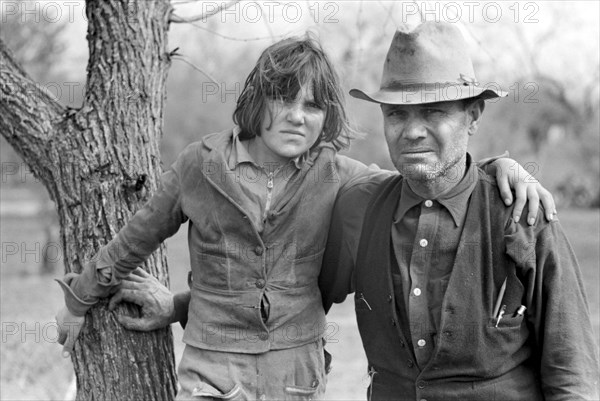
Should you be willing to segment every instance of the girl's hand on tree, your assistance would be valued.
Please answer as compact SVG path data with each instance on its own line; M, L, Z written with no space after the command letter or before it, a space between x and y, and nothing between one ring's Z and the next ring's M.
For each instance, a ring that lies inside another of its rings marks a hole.
M524 168L519 163L512 159L508 158L501 158L496 160L492 164L496 170L496 178L502 198L507 206L511 205L513 201L513 195L510 188L513 188L516 196L516 200L514 204L513 218L517 223L521 216L526 202L528 202L528 207L527 224L532 225L535 223L538 212L540 199L545 211L545 216L548 221L552 221L557 213L553 197L551 193L547 190Z
M57 323L59 333L58 338L59 344L63 345L63 357L69 357L73 350L75 342L83 325L85 320L85 316L77 316L71 313L65 305L58 313L55 318Z

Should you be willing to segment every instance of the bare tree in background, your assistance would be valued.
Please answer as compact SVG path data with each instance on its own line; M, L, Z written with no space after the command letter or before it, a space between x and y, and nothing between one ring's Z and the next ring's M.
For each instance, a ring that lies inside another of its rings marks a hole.
M60 233L67 271L79 272L86 261L113 237L156 188L161 171L159 152L159 143L162 133L165 87L170 58L167 46L167 32L172 9L168 0L87 0L86 5L89 51L86 92L81 109L64 107L41 90L14 59L4 43L0 41L0 131L47 189L57 208L61 228ZM90 311L72 357L77 380L77 400L117 399L146 400L173 399L176 389L175 366L170 328L147 333L138 333L123 330L106 308L106 301ZM161 248L146 261L145 268L167 284L168 278L165 247Z

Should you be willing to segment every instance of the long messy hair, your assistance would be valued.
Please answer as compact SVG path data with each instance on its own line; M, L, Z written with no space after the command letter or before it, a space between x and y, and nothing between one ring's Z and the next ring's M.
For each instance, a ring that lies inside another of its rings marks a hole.
M317 142L329 142L338 150L348 147L349 143L355 132L348 122L343 93L340 86L339 79L328 57L317 40L307 35L301 38L290 38L282 40L265 49L247 78L233 115L233 120L241 129L240 137L245 139L260 135L261 125L268 99L280 99L286 101L294 101L302 88L311 85L315 101L326 113L322 135Z

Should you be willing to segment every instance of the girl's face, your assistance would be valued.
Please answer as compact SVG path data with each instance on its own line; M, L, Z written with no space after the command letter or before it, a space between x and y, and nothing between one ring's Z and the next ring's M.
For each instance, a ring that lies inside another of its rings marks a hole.
M257 146L261 147L261 152L265 157L264 161L284 163L301 155L313 146L322 132L327 112L315 102L313 92L309 84L309 88L303 87L294 101L274 100L268 100L262 120L260 136L255 137Z

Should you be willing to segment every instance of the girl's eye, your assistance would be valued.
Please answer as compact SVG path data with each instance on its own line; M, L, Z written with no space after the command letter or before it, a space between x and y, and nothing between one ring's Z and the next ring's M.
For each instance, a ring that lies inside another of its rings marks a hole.
M322 109L322 106L315 102L307 102L307 105L308 107L320 110Z

